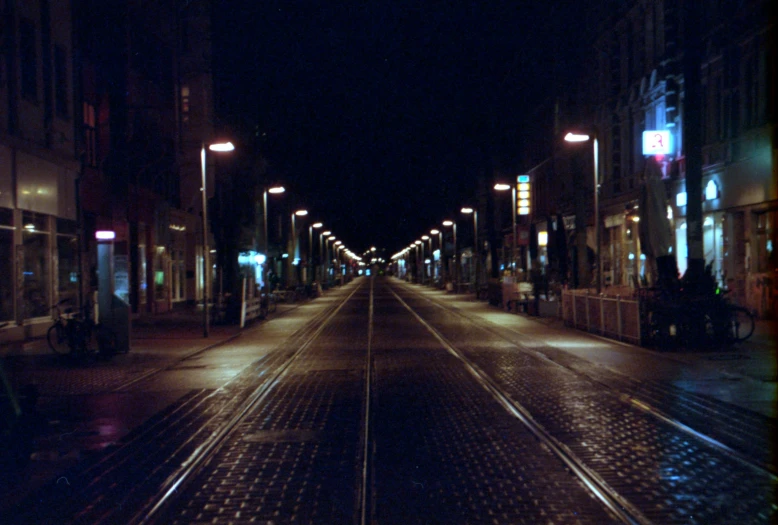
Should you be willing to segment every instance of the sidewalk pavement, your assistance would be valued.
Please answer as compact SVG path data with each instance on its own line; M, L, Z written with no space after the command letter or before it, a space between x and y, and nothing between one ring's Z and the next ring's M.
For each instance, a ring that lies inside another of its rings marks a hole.
M182 306L161 314L136 316L131 320L130 337L130 352L157 350L181 351L182 347L187 351L218 345L238 336L242 330L239 326L215 323L209 323L208 337L204 337L204 324L202 310L195 306ZM45 338L33 338L26 340L0 344L0 356L4 358L13 358L54 355ZM302 303L294 304L278 304L276 310L268 315L269 320L295 307ZM262 320L256 320L245 325L249 328Z

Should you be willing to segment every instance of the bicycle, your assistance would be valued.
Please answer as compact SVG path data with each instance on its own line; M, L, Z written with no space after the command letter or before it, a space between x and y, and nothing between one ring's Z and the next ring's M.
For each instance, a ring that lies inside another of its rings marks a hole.
M91 316L92 308L90 302L84 305L81 313L74 313L72 308L61 308L73 300L68 298L60 301L50 308L55 311L54 322L47 332L47 342L52 351L59 355L69 355L75 357L87 357L99 354L104 357L110 358L117 353L116 336L110 329L94 321ZM98 347L92 347L91 342L94 334Z
M705 316L705 327L706 335L716 341L724 341L729 344L742 342L750 338L755 329L755 318L752 312L744 307L733 304L723 298L712 306Z

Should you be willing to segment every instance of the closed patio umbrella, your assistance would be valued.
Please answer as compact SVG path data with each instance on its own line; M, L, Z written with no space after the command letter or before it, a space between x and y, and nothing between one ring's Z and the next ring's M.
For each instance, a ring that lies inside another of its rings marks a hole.
M664 267L665 263L670 263L665 258L671 255L672 241L672 234L670 221L667 217L667 197L660 167L654 158L650 157L646 163L644 180L639 197L639 237L641 244L641 251L649 258L653 259L659 267ZM650 267L655 279L662 279L664 271L655 270L652 263ZM666 271L672 272L669 266ZM668 274L663 277L670 277Z

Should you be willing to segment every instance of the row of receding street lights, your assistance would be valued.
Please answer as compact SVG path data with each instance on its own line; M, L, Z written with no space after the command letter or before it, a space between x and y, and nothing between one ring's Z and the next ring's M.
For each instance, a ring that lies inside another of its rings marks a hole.
M601 294L602 279L599 218L599 177L598 154L598 138L595 130L590 134L570 132L565 135L564 140L572 143L592 141L593 149L593 173L594 177L593 196L594 220L596 251L596 285L597 293ZM517 182L509 183L499 182L493 186L496 191L511 191L511 205L512 229L511 258L510 267L511 275L515 275L516 269L516 261L517 231L516 218L520 208L529 210L529 193L519 192L518 196L521 200L517 209L517 183L521 180L517 178ZM479 287L480 267L480 248L478 242L478 221L477 210L469 207L462 207L461 212L467 214L473 214L474 223L475 269L475 281L476 291ZM430 257L432 254L432 238L424 234L420 240L416 240L408 247L394 255L392 260L406 255L409 251L421 246L422 252L422 264L426 265L423 254L423 241L429 240ZM458 257L456 239L456 221L446 220L441 224L453 227L454 261L454 282L458 284ZM434 229L429 232L433 235L440 235L441 257L443 253L442 234L438 229ZM427 269L422 265L422 283Z
M210 287L209 278L209 259L210 251L208 243L207 190L207 151L220 152L230 152L235 149L234 145L228 141L207 144L203 142L201 148L201 173L203 253L203 337L209 337L209 313L208 296ZM319 237L320 261L328 260L327 265L320 265L320 282L324 282L329 264L329 257L330 241L335 252L335 258L340 262L341 249L351 259L361 260L328 230L324 231L322 222L314 222L309 227L308 261L311 268L311 275L313 275L312 252L313 229L323 229ZM263 271L263 282L267 282L267 274L269 261L268 194L282 194L287 190L281 185L264 186L263 198L264 254L266 258ZM293 253L297 252L297 239L295 217L300 217L308 215L308 211L300 208L291 214L292 224Z

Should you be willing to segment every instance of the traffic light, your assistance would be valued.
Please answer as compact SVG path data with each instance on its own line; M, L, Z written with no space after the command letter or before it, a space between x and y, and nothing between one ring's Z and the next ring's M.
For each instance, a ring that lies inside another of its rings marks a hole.
M529 215L531 208L531 180L530 175L519 175L517 178L517 211L518 215Z

